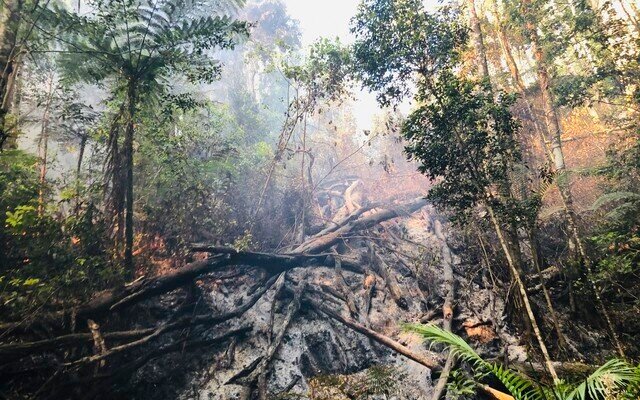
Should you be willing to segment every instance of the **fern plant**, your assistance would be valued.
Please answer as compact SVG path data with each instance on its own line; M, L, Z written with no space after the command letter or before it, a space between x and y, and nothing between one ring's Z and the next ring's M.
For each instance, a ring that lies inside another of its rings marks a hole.
M448 347L449 351L457 358L468 363L478 372L492 374L502 383L516 400L618 400L637 399L640 395L640 366L634 366L623 360L613 359L598 368L589 376L577 385L573 385L561 380L550 386L535 381L517 371L508 368L500 364L487 361L480 357L465 340L434 325L409 324L404 327L409 331L417 333L433 344L442 344Z
M134 143L141 106L158 108L161 99L175 107L193 107L198 103L188 92L192 85L198 83L210 83L219 77L222 65L211 55L214 50L233 48L240 37L248 35L249 24L233 18L234 10L243 4L245 0L95 0L88 2L92 12L79 15L59 5L43 12L53 35L57 38L62 49L60 60L64 77L71 82L81 82L106 86L117 109L112 121L107 140L107 193L114 216L113 231L117 233L116 243L120 248L124 242L124 265L131 274L133 270L133 163Z

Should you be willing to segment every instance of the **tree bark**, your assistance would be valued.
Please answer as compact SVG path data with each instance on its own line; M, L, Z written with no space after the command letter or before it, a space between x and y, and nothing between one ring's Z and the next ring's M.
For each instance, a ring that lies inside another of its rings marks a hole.
M475 0L467 0L467 6L469 10L469 17L472 35L476 55L476 59L479 75L486 80L490 78L483 36L480 23L475 6Z
M10 134L6 126L6 117L9 112L9 106L10 102L8 98L11 90L13 79L17 70L16 61L18 54L17 37L21 24L21 15L24 3L23 0L9 0L4 2L0 16L0 123L0 151L2 150Z
M535 60L539 86L542 94L545 116L551 143L551 148L559 190L568 221L568 227L580 255L585 265L588 280L592 288L598 307L604 318L615 347L620 357L625 358L625 354L608 311L602 299L598 285L592 271L591 260L586 251L586 247L578 229L578 219L570 189L570 180L567 173L561 141L561 127L551 88L550 78L548 73L546 56L541 46L533 15L531 0L522 0L525 16L525 27L530 39Z
M133 161L133 147L137 99L136 82L132 78L129 82L127 95L128 103L128 118L126 127L124 144L126 177L125 196L125 241L124 262L125 270L129 277L133 277L134 273L133 245L134 233L134 208Z
M541 333L531 307L526 289L520 275L519 267L515 263L506 240L501 226L492 207L487 204L487 209L499 240L505 254L510 270L518 288L525 307L526 312L539 346L549 373L555 382L559 380L559 378L553 366Z

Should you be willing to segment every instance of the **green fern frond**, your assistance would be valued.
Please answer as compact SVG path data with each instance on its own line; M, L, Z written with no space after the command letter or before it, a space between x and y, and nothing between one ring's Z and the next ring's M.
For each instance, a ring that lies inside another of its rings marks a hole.
M491 372L494 376L498 378L501 382L517 400L545 400L547 396L544 390L536 385L526 377L501 365L488 362L482 359L464 339L450 332L444 330L434 325L408 324L403 327L408 331L411 331L419 334L428 341L446 345L454 356L468 362L478 369Z
M582 400L591 399L593 400L609 398L617 393L622 393L640 384L640 374L638 368L631 365L624 360L616 359L612 359L600 367L595 371L566 397L567 400Z
M620 191L616 192L607 193L601 196L592 204L591 209L595 210L613 202L616 202L624 200L628 202L633 201L640 201L640 194L632 192Z
M464 339L450 332L444 330L432 324L427 325L419 324L407 324L403 326L405 330L420 334L424 339L433 343L443 344L449 347L449 351L456 357L471 363L475 365L479 363L486 363L482 359Z

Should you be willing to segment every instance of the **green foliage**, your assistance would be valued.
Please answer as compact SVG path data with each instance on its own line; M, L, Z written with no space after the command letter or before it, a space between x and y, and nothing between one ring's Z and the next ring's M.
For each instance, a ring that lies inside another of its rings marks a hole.
M78 200L74 197L60 200L59 204L54 204L48 181L41 185L36 169L37 159L18 150L3 151L0 157L0 198L2 230L0 234L0 279L2 283L0 293L0 310L9 318L34 309L48 306L56 301L70 304L87 299L96 291L121 281L121 270L109 262L109 255L103 242L107 237L100 215L91 203L77 205L75 214L63 216L58 212Z
M465 376L460 370L454 370L450 372L449 381L447 385L447 393L451 398L456 399L464 398L468 397L475 396L476 392L476 381L480 379L474 380L470 379Z
M619 146L610 150L607 163L598 173L608 179L607 191L594 202L592 209L600 215L601 219L591 239L601 256L598 265L598 269L601 279L608 281L622 278L626 275L634 273L640 260L640 147L637 140L637 135L632 133L628 139Z
M350 49L341 44L338 38L334 42L324 38L313 43L310 48L308 57L302 65L285 65L284 72L287 77L297 83L306 91L308 98L318 101L322 100L333 101L341 99L348 91L348 80L351 69L351 54Z
M238 36L248 34L248 26L245 22L235 21L224 14L228 6L238 5L236 1L211 2L123 0L97 0L92 4L98 12L88 15L78 15L57 6L50 17L52 23L57 23L66 36L64 42L70 50L60 58L67 80L100 83L111 77L139 82L147 92L152 93L154 88L162 90L171 85L170 77L186 77L189 82L210 82L216 79L220 72L220 64L209 56L209 51L218 48L232 48ZM123 85L128 82L115 82Z
M422 105L409 116L404 124L402 132L408 143L406 151L410 158L419 162L419 170L437 183L428 194L436 205L452 210L461 218L478 204L488 199L487 194L491 188L506 182L512 165L521 158L516 138L518 123L508 110L513 103L513 97L501 92L496 96L485 84L459 78L450 73L443 73L430 84L428 92L424 91L418 97ZM509 214L522 211L516 208L517 204L506 202L499 204Z
M557 382L552 386L546 386L540 382L536 382L520 373L493 362L486 361L479 356L464 339L450 332L444 330L434 325L408 324L405 329L419 334L433 344L444 344L455 357L468 363L476 370L480 372L489 372L499 380L517 400L576 400L623 399L632 398L639 395L638 386L640 382L640 367L634 367L624 360L612 359L597 369L582 382L576 385L571 385L563 381Z
M227 198L232 186L244 170L246 164L259 163L259 157L249 159L245 151L252 152L251 148L243 149L244 133L238 126L225 106L210 105L205 108L184 112L177 109L172 117L160 122L153 113L143 116L143 129L137 156L138 178L136 182L140 199L140 224L145 232L158 235L166 239L172 251L182 244L211 237L221 237L231 229L235 228L227 216L231 213Z
M459 51L467 39L467 30L458 19L457 13L450 8L443 8L437 13L432 14L425 11L422 0L366 0L359 5L357 13L352 22L351 30L355 37L354 49L355 69L363 85L377 92L378 101L385 106L400 101L411 93L412 83L418 78L430 76L455 64L458 59Z
M418 170L437 183L429 190L429 197L438 206L453 211L457 220L465 219L476 205L489 203L506 219L528 223L537 213L539 198L533 196L529 202L520 202L509 196L496 196L507 183L514 166L521 158L517 140L519 125L509 110L515 101L514 96L501 92L494 92L487 82L481 82L458 76L454 71L459 67L459 55L467 41L467 31L455 12L445 8L433 15L426 12L421 2L416 0L370 0L362 3L354 20L352 30L356 37L354 52L357 71L365 86L377 92L380 104L387 105L408 95L413 84L418 88L414 99L418 106L407 118L402 127L402 134L408 143L405 149L409 158L418 162Z

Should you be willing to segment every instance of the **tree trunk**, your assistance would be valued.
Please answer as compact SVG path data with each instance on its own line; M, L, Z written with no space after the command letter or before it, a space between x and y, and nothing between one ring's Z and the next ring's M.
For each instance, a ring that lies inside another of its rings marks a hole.
M134 204L133 197L133 146L136 110L137 95L136 90L136 83L133 79L129 81L127 96L128 98L128 119L125 134L124 146L126 175L125 198L125 246L124 263L125 269L130 276L134 275L133 243L134 230L133 211Z
M49 77L48 94L43 113L41 124L41 129L38 149L40 154L41 160L39 182L40 184L38 200L38 214L41 216L44 210L44 193L48 162L48 146L49 132L48 128L49 122L51 105L53 96L53 74Z
M570 181L567 173L561 141L561 128L557 111L555 107L547 65L546 57L541 46L536 26L533 20L530 0L523 0L526 24L526 28L528 32L537 66L536 70L543 101L546 121L551 144L551 149L559 190L568 221L568 226L580 256L584 262L588 280L593 289L597 304L604 318L615 346L620 356L625 358L625 354L608 311L601 297L599 288L592 271L591 261L586 251L586 247L578 230L578 220L569 185Z
M434 231L436 238L440 241L441 253L441 262L443 269L444 290L443 317L443 329L448 332L452 332L452 324L454 313L455 289L455 283L453 271L453 259L452 254L442 230L442 226L440 222L436 220L434 226ZM455 361L453 353L450 350L441 374L433 391L432 400L439 400L442 396L445 390L451 370Z
M17 36L21 23L21 14L23 6L23 0L9 0L4 2L0 16L0 123L0 152L10 134L5 124L7 115L9 111L10 100L8 94L11 93L11 88L17 68L16 61L18 55L17 42Z
M475 0L467 0L467 5L469 9L469 17L471 28L474 48L475 48L477 65L480 76L485 79L489 79L489 72L485 46L482 32L480 22L478 18L475 6Z
M79 153L76 168L76 178L79 182L80 179L81 169L87 142L88 138L84 135L81 139L79 146Z
M567 346L567 342L564 335L556 312L552 302L551 296L546 286L546 281L543 273L542 272L539 254L538 242L535 235L534 228L531 228L529 232L530 234L530 242L531 246L532 260L539 277L541 286L547 305L558 339L558 346L565 349Z
M501 226L492 207L486 203L486 207L502 248L507 259L508 264L521 296L529 320L535 336L537 340L546 365L549 373L556 383L559 379L552 363L532 309L525 286L520 276L519 267L515 262L509 249L509 247Z

